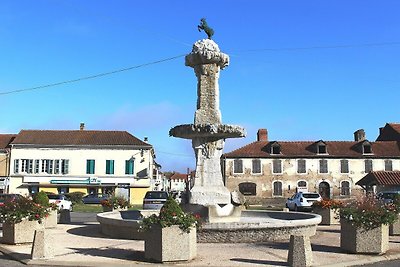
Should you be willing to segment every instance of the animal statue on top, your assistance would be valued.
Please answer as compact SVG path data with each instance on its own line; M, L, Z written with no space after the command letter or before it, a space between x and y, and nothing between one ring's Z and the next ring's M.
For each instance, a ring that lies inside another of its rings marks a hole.
M205 18L203 18L199 21L201 21L200 25L198 25L198 31L200 32L202 30L207 34L208 38L208 39L212 39L211 38L214 34L214 30L208 26L208 25Z

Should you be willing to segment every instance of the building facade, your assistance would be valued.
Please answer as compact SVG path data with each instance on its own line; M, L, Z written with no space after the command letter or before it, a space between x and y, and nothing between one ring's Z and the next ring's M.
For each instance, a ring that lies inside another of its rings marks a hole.
M390 140L370 142L366 139L364 130L359 130L354 133L354 141L327 141L323 140L313 141L269 141L267 129L260 129L257 134L257 141L223 155L222 162L225 182L230 191L238 190L247 196L247 200L251 203L269 202L274 201L281 202L298 191L318 192L325 198L346 198L358 196L364 193L360 186L355 183L371 171L391 171L400 170L400 151L398 141Z
M10 155L10 145L9 145L16 135L10 134L0 134L0 193L7 193L7 191L9 180L10 163L9 159Z
M121 195L129 199L132 204L141 204L144 195L150 188L155 166L154 161L154 151L152 146L146 142L142 141L125 131L89 131L81 128L81 130L71 131L22 130L10 144L10 153L9 192L23 194L21 195L33 194L39 191L58 193L82 192L86 194L103 193Z

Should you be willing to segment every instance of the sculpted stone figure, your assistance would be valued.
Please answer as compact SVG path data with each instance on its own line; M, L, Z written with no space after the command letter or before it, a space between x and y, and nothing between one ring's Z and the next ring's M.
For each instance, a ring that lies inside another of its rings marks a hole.
M208 39L212 39L211 38L214 34L214 30L208 26L208 25L205 18L203 18L199 21L201 21L200 25L198 25L198 31L200 32L202 30L207 34L208 38Z

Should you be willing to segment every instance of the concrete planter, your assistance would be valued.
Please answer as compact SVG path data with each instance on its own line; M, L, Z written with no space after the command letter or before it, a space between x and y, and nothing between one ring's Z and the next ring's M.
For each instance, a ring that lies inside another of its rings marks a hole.
M322 218L320 225L329 225L340 224L340 219L339 219L337 210L332 209L316 208L312 211L315 213L321 216Z
M383 225L377 228L370 230L366 230L362 228L357 228L353 226L348 222L344 220L341 220L341 228L340 245L342 250L352 253L379 254L384 254L389 248L389 225Z
M398 219L392 224L389 226L389 235L393 236L398 235L400 235L400 219L398 214Z
M1 242L3 243L10 244L14 244L31 243L33 242L35 230L43 229L44 227L44 223L40 224L36 221L32 221L24 220L22 222L14 224L12 223L3 223L3 237L1 238Z
M170 227L162 228L158 226L154 227L146 233L145 246L145 258L149 260L159 262L182 261L189 261L195 258L197 254L197 247L196 228L192 226L190 233L183 232L178 226L175 225Z
M57 225L57 210L52 210L47 218L44 219L43 222L45 228L55 228Z

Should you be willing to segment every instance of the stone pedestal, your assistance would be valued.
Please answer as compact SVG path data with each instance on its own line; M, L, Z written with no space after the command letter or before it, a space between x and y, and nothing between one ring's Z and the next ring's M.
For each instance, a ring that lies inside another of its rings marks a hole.
M70 211L65 209L60 211L60 218L59 223L62 224L67 224L71 222Z
M398 214L398 219L392 224L389 226L389 235L391 236L395 236L400 235L400 219Z
M320 225L327 225L340 224L340 221L338 213L336 210L327 208L314 208L313 212L320 215L322 218Z
M43 220L44 226L46 228L54 228L58 225L57 224L58 219L57 210L52 210L51 212L50 210L49 216Z
M289 250L288 255L288 265L296 267L311 266L312 262L312 251L311 247L310 238L309 236L301 236L291 235L290 238Z
M54 257L54 234L49 233L49 230L41 229L35 231L33 243L32 245L31 256L32 259L46 259Z

